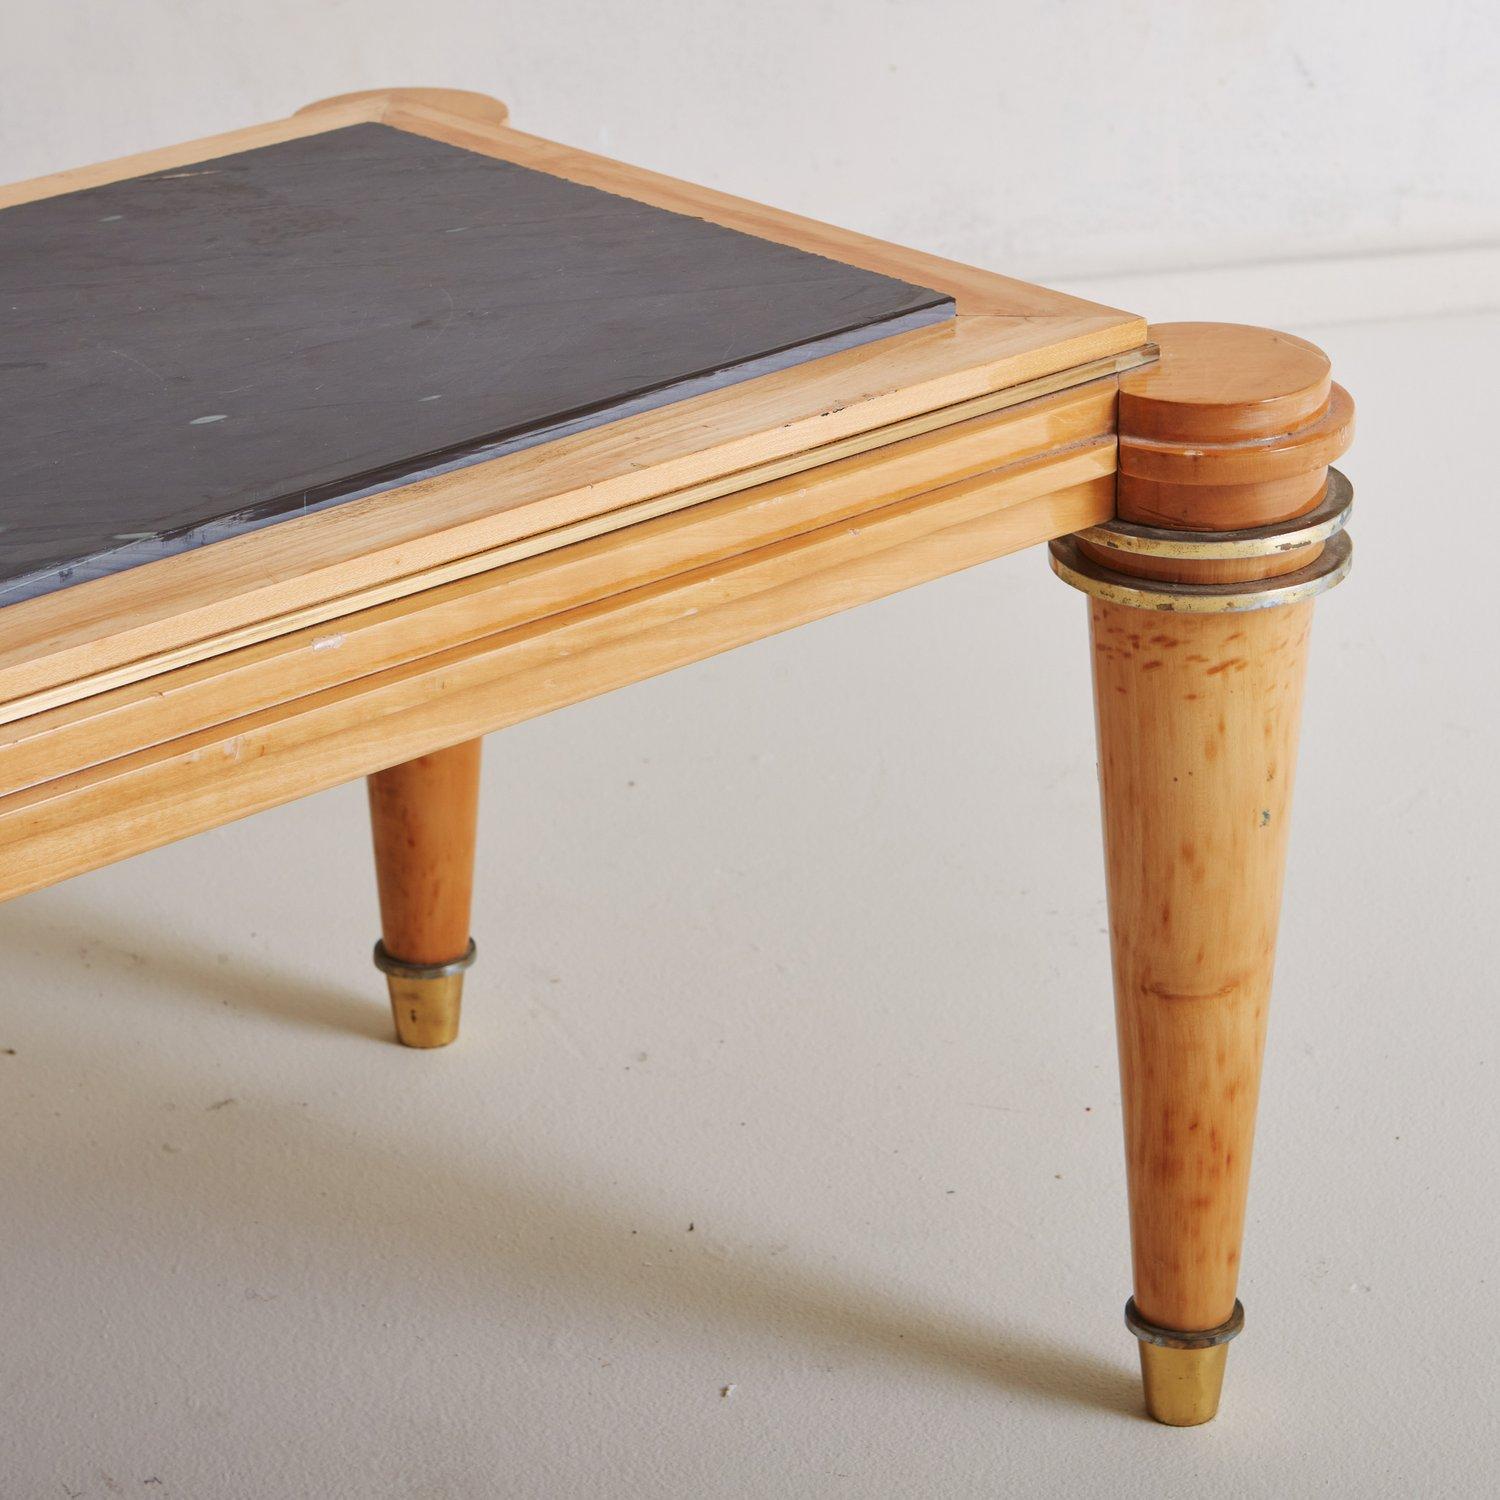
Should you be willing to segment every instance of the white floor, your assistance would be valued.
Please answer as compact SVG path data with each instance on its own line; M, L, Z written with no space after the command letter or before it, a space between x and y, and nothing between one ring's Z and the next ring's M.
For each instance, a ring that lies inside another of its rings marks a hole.
M0 1497L173 1496L202 1500L554 1497L1463 1496L1496 1493L1500 1327L1497 1281L1497 714L1493 368L1500 318L1310 328L1361 402L1355 577L1319 607L1280 969L1242 1287L1250 1324L1231 1354L1224 1412L1211 1428L1171 1432L1143 1419L1122 1308L1128 1267L1082 602L1027 553L496 736L489 743L474 969L462 1043L442 1054L396 1048L368 951L375 925L362 790L355 785L84 878L0 909L0 1251Z

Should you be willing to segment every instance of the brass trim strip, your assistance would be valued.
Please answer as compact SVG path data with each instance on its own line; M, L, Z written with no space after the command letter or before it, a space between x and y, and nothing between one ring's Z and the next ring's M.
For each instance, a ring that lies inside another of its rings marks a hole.
M376 968L390 977L409 980L422 980L442 978L461 973L471 967L477 956L477 946L471 937L464 953L459 957L444 963L430 964L420 964L403 961L390 955L382 940L375 943L373 954L373 961Z
M1229 1342L1242 1331L1244 1323L1244 1311L1242 1303L1236 1299L1230 1318L1217 1327L1199 1332L1187 1332L1168 1329L1150 1323L1140 1317L1133 1295L1125 1304L1124 1317L1127 1328L1141 1342L1164 1348L1184 1350L1198 1350L1211 1348Z
M148 656L0 701L0 725L312 626L328 623L365 609L652 519L866 453L1050 395L1078 388L1157 360L1160 350L1152 343L1134 350L1106 357L913 416L749 468L725 474L596 516L526 536L439 564L177 646L151 652Z

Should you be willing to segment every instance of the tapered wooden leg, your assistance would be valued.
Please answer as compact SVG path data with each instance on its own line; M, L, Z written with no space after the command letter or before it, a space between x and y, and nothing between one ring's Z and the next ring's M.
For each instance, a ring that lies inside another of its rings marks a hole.
M1240 614L1168 618L1095 599L1092 621L1100 768L1132 1231L1136 1313L1144 1325L1200 1333L1228 1323L1234 1311L1254 1123L1274 957L1311 604ZM1208 1419L1217 1408L1225 1345L1182 1351L1143 1341L1143 1369L1154 1414L1177 1425Z
M1217 1412L1227 1347L1243 1318L1236 1296L1254 1125L1277 935L1312 598L1348 570L1347 483L1326 465L1349 439L1347 396L1329 384L1321 352L1266 331L1171 324L1156 331L1163 362L1144 380L1122 384L1120 500L1117 521L1053 545L1056 570L1090 594L1094 682L1134 1271L1127 1323L1139 1340L1148 1409L1165 1424L1196 1425Z
M386 974L398 1037L407 1047L430 1048L450 1044L458 1035L463 974L474 958L470 922L481 742L477 739L371 774L368 784L382 931L375 962Z

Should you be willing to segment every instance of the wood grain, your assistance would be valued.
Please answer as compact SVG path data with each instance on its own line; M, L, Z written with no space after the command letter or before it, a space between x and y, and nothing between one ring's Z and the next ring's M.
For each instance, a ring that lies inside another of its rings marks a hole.
M333 111L338 112L351 105L381 112L408 107L433 110L447 116L455 116L476 121L487 126L505 125L509 115L508 106L502 101L489 95L474 91L445 88L399 87L351 92L316 101L297 109L297 116Z
M1113 383L1098 382L1013 409L988 414L633 525L628 529L557 548L342 616L330 624L318 623L176 670L24 716L0 728L0 793L8 792L360 676L659 579L967 479L982 478L988 504L1011 505L1113 471ZM993 467L997 452L1011 456L1011 462Z
M447 112L381 98L336 104L293 119L33 181L0 194L0 203L17 203L372 119L622 192L769 238L938 287L959 297L962 313L952 328L921 330L579 435L231 540L7 608L0 650L0 703L79 684L144 663L140 675L199 643L239 644L243 633L271 633L300 610L321 610L335 618L341 599L361 608L371 590L389 588L488 551L678 493L694 501L697 489L919 416L995 394L1027 381L1075 372L1079 382L1098 373L1092 362L1130 353L1145 345L1145 326L1138 318L908 251Z
M1207 584L1250 582L1296 571L1313 563L1322 553L1323 543L1315 542L1269 556L1221 559L1180 558L1133 554L1127 566L1131 576L1165 582ZM1077 544L1081 552L1101 566L1118 572L1119 550L1095 545L1079 537Z
M1218 1327L1234 1309L1279 915L1312 603L1225 614L1176 612L1090 600L1091 640L1137 1309L1146 1322L1189 1333ZM1225 531L1289 520L1322 498L1329 459L1344 449L1352 432L1353 408L1316 347L1262 328L1186 324L1155 326L1161 366L1121 378L1119 514L1158 526ZM1083 544L1091 557L1120 576L1182 583L1268 580L1313 559L1322 543L1279 555L1211 561L1158 558ZM1216 1396L1190 1420L1211 1416Z
M1137 1305L1148 1322L1188 1331L1218 1326L1234 1309L1258 1089L1275 950L1311 604L1232 615L1171 616L1090 600L1100 774Z
M31 642L36 655L17 669L14 682L40 680L40 686L0 702L0 724L237 650L243 646L341 618L384 601L410 595L527 557L756 487L784 476L813 472L826 465L952 427L957 439L972 418L1015 408L1040 408L1042 395L1107 389L1107 403L1093 433L1099 436L1112 430L1114 382L1099 378L1122 360L1136 362L1134 354L1106 359L1084 368L1095 378L1083 387L1076 383L1077 372L1044 377L761 463L659 493L649 493L609 511L394 575L375 574L365 585L219 630L205 624L201 632L133 656L143 639L155 641L151 627L113 638L113 654L80 675L70 677L59 664L76 659L65 634ZM1032 452L1029 420L1020 426L998 428L989 463L996 468ZM48 629L50 600L36 600L37 614L27 616L38 629ZM32 605L17 605L5 613L7 627ZM171 621L174 630L189 618L180 612ZM880 504L879 490L871 490L870 504ZM62 680L48 681L54 671ZM233 543L220 543L218 553Z
M973 479L507 630L171 740L0 798L0 900L40 886L731 648L1107 518L1113 504L1113 476L1107 472L1009 504L1006 480Z
M1120 461L1118 512L1123 519L1146 524L1202 530L1234 530L1269 524L1313 509L1322 495L1328 465L1348 448L1354 433L1354 406L1346 390L1331 381L1328 357L1306 341L1265 329L1219 323L1155 324L1160 360L1122 376L1119 407Z
M444 964L463 956L469 941L482 741L473 739L402 762L372 774L367 780L383 943L389 955L411 964Z
M1169 357L1132 377L1121 394L1121 428L1134 439L1187 444L1200 441L1220 444L1292 432L1317 419L1327 407L1331 388L1331 364L1326 354L1310 342L1288 334L1244 325L1202 322L1157 325L1170 347Z

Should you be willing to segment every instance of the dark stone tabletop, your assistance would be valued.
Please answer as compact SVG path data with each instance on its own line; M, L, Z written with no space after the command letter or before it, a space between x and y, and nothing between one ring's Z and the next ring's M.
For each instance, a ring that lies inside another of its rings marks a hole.
M0 605L430 474L489 457L953 315L946 295L379 124L363 124L2 210L0 221Z

